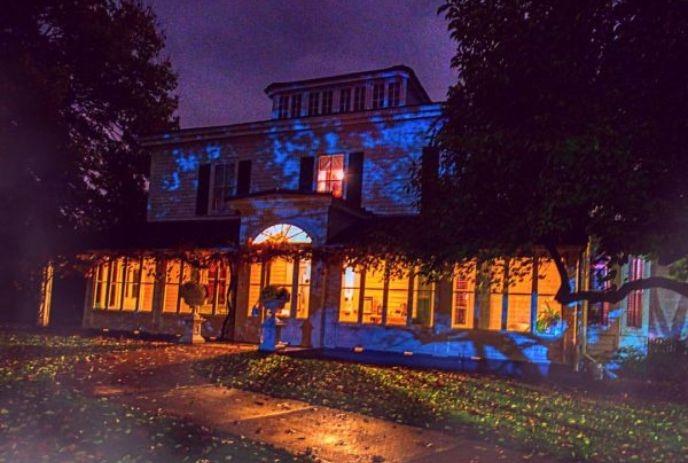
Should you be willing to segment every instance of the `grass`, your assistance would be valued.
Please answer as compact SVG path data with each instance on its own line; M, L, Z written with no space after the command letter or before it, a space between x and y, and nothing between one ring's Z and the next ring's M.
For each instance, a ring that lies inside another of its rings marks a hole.
M75 364L103 355L140 348L151 344L132 340L97 337L59 336L22 332L11 333L0 328L0 462L86 462L95 461L140 462L149 461L156 462L183 461L198 462L221 461L246 462L277 462L308 461L305 457L293 456L287 453L242 437L218 433L187 421L150 413L103 398L94 398L80 393L73 376Z
M247 353L223 357L200 364L198 368L211 379L221 384L348 410L409 424L472 436L566 460L601 462L635 461L642 462L684 462L688 453L688 406L684 404L634 398L623 394L611 395L592 394L584 390L524 383L517 380L474 374L380 367L340 362Z

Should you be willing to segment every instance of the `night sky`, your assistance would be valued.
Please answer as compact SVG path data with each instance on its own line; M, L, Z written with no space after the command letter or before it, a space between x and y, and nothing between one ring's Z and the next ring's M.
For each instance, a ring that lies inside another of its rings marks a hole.
M449 37L444 18L435 13L442 0L253 0L197 1L147 0L158 15L160 24L167 36L167 51L179 76L180 118L182 127L215 125L268 119L270 114L270 102L262 90L271 82L296 80L405 64L413 68L433 100L444 100L448 86L454 81L454 73L448 65L455 48Z

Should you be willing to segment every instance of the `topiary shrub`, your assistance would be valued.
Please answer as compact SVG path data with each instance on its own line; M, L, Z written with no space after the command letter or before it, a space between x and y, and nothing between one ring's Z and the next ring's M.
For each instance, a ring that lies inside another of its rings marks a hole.
M180 295L186 304L190 306L195 311L197 307L203 304L206 298L206 291L204 286L197 282L193 281L187 281L180 286Z

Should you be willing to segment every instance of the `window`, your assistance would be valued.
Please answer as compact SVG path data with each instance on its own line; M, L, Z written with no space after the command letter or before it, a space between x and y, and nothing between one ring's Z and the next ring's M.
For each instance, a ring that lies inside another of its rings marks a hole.
M217 164L213 165L214 169L211 205L211 210L216 212L225 210L227 199L234 195L236 191L236 165L233 161L229 163Z
M295 94L291 96L291 108L290 117L295 118L297 118L301 116L301 111L302 95L300 94Z
M340 198L343 194L344 172L344 155L332 155L328 156L322 156L318 158L317 183L317 192L331 193L335 197Z
M155 274L156 268L155 260L151 258L116 258L102 264L95 269L94 274L93 308L100 309L151 312L152 307L156 276Z
M200 313L211 314L222 314L227 312L226 295L229 276L229 269L223 261L215 261L210 263L207 268L197 268L179 259L168 260L165 277L165 288L163 302L163 313L191 313L192 309L180 296L179 288L182 283L189 281L197 281L206 288L206 298L203 304L198 308Z
M285 258L273 258L265 264L266 271L263 275L263 263L252 263L250 269L248 311L250 316L254 307L258 306L261 289L269 285L285 288L290 293L290 299L279 315L283 317L295 316L297 318L307 318L310 298L311 263L309 259L299 259L289 260Z
M379 109L384 107L384 83L375 83L373 87L372 109Z
M476 272L476 277L478 281L478 295L479 301L476 305L477 319L478 324L474 327L480 329L497 331L502 329L502 321L504 298L505 260L496 260L491 262L485 262L480 265Z
M353 111L363 111L365 108L366 89L365 86L359 86L354 88L354 94Z
M641 328L642 324L643 290L634 290L627 297L627 302L626 325L631 328ZM644 261L640 258L632 258L629 262L628 280L631 281L642 279L644 275Z
M384 319L386 325L393 326L407 326L410 317L411 323L421 326L432 326L433 318L435 290L434 284L418 276L411 276L409 271L399 274L388 274L383 266L375 269L356 269L348 266L343 269L339 314L339 322L374 324L382 324Z
M473 322L475 302L476 274L476 267L475 263L470 263L457 268L455 276L453 280L453 295L452 299L453 303L452 312L452 327L469 328L473 328Z
M319 101L320 95L317 91L309 94L308 115L313 116L319 115Z
M341 300L340 299L339 322L346 322L357 323L359 319L359 306L361 302L360 298L361 292L361 272L351 267L346 267L343 272L342 277Z
M340 91L340 95L339 110L340 113L345 113L351 110L351 88L345 88Z
M522 259L510 259L508 263L508 272L507 301L508 307L506 328L508 331L525 332L530 332L531 316L531 302L533 298L533 259Z
M554 261L550 259L539 258L537 269L538 277L536 282L537 288L537 303L536 332L544 334L558 334L563 327L562 322L562 305L555 300L555 296L559 289L561 284L561 279L555 265Z
M323 98L322 101L322 114L325 115L331 114L333 111L333 94L332 90L327 90L322 93Z
M611 281L609 278L606 262L599 262L592 265L590 276L590 288L593 290L602 291L611 287ZM596 325L607 326L609 323L609 314L611 306L609 302L603 302L599 303L590 303L588 306L588 325Z
M393 82L388 84L388 107L394 107L399 106L400 102L400 89L401 87L400 82Z
M280 119L284 119L288 117L288 112L289 100L287 95L282 95L279 97L278 110L278 118Z

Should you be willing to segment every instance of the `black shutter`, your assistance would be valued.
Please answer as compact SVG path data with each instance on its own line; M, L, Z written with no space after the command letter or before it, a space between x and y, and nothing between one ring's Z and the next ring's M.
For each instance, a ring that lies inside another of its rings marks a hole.
M347 183L346 188L346 201L351 205L355 207L361 207L362 191L363 163L363 152L355 152L349 154L346 179Z
M437 183L439 171L439 151L434 147L423 147L421 166L421 210L426 209L428 204L432 201L433 191Z
M300 157L300 165L299 184L298 188L300 192L308 193L313 191L314 165L316 159L312 156Z
M248 195L250 193L251 175L251 160L244 160L239 161L238 168L237 181L236 196L244 195Z
M210 178L211 168L210 164L200 164L198 171L198 181L196 203L196 215L207 215L208 211L210 187Z

